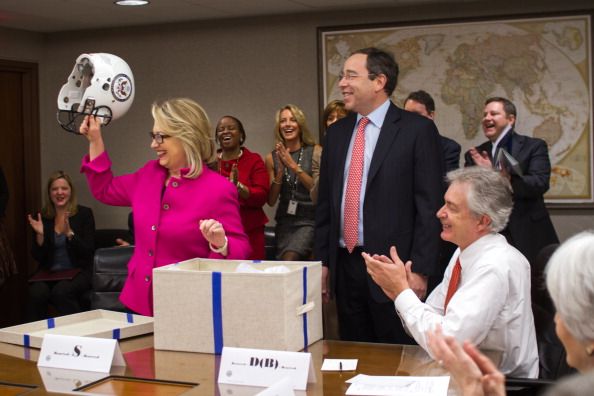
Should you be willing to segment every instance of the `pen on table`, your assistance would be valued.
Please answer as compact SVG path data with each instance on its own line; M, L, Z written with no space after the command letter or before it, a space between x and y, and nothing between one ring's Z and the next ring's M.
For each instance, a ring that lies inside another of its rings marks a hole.
M342 363L340 360L339 365L339 371L343 372L342 371Z

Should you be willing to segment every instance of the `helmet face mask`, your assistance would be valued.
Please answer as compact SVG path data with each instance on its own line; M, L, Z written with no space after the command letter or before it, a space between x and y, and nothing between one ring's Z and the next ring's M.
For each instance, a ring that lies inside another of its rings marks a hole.
M78 57L75 65L67 81L62 87L57 99L58 107L57 119L62 128L69 132L78 134L78 125L84 116L89 115L97 116L101 121L102 125L107 125L114 119L119 118L125 114L133 102L135 90L133 75L127 63L115 55L103 53L83 54Z

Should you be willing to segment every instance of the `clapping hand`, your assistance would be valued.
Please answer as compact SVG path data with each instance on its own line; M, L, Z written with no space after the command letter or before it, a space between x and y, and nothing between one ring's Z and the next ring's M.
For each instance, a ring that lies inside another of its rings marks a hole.
M471 147L469 151L471 157L476 165L483 167L490 168L494 167L488 154L486 151L479 152L475 147Z
M283 166L293 170L297 167L297 165L293 159L289 150L281 143L277 143L275 147L278 156Z
M37 218L33 218L30 214L27 217L29 223L32 228L37 235L43 235L44 231L43 229L43 225L41 215L40 213L37 213Z
M411 271L412 262L408 261L405 265L398 256L396 248L393 245L390 249L390 254L391 258L381 255L376 254L372 256L364 252L361 254L367 267L367 271L375 283L379 285L388 297L393 300L404 290L410 288L407 278Z
M499 371L491 360L480 352L474 345L467 341L461 347L454 337L444 335L440 326L437 326L436 330L427 332L428 344L429 348L435 359L448 370L461 388L463 395L505 396L505 376Z
M238 181L238 168L237 164L234 164L232 168L229 176L229 180L235 185L237 185Z

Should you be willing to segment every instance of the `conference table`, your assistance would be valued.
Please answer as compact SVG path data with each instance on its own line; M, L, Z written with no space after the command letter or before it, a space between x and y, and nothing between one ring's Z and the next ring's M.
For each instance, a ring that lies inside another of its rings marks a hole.
M53 393L69 393L72 389L87 386L86 392L105 394L172 395L227 395L231 396L254 395L264 389L239 386L221 385L217 383L220 360L220 355L154 350L152 334L119 341L126 363L125 367L113 368L110 374L93 373L37 367L38 349L0 343L0 395L43 395ZM344 382L358 374L380 376L437 376L448 375L446 370L430 358L424 350L417 346L347 342L335 340L321 340L309 346L317 382L308 384L306 391L295 391L295 395L345 395L350 384ZM358 359L357 371L320 371L324 358L349 359ZM457 385L451 380L448 395L458 394ZM94 381L109 375L113 376L111 380L95 385ZM129 377L156 380L151 382L129 381Z

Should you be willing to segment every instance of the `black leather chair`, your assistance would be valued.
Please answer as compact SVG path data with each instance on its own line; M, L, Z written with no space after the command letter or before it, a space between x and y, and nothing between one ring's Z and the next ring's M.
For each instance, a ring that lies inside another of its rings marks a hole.
M95 249L97 249L116 246L116 239L119 238L129 242L132 240L131 235L129 231L125 229L95 229Z
M91 309L104 309L124 312L126 309L119 300L119 295L125 282L127 275L127 265L134 251L134 246L116 246L118 247L101 248L96 250L94 258L94 265L92 282L93 288L91 296Z
M264 231L265 237L265 260L276 260L276 244L275 231L274 227L270 226L266 226Z
M506 377L505 384L506 392L507 396L538 396L543 395L550 386L554 384L554 381L549 380L537 379L526 379Z

